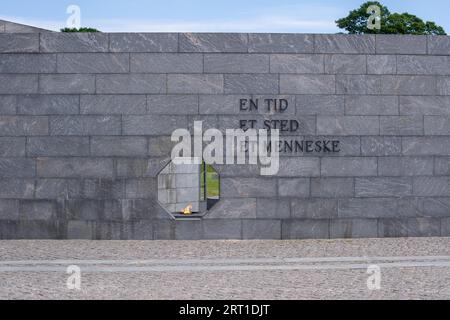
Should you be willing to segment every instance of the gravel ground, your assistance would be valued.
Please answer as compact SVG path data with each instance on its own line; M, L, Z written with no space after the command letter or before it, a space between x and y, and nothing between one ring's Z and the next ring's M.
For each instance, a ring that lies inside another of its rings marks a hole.
M450 238L398 238L390 239L264 241L36 241L0 241L0 299L450 299ZM69 275L65 272L69 264L79 265L81 269L81 290L69 290L66 284ZM381 281L379 290L369 290L367 286L367 266L373 264L380 265Z

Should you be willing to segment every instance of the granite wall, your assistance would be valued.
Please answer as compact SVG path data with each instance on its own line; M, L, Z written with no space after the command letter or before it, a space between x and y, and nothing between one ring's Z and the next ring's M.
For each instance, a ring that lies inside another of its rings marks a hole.
M179 239L243 238L250 239L429 236L450 236L450 38L438 36L263 34L104 34L49 33L14 34L0 33L0 238ZM239 165L214 166L220 172L221 200L202 219L174 220L157 204L157 174L168 162L171 147L170 134L175 128L190 128L195 120L204 120L204 127L239 128L242 119L271 120L275 119L294 120L298 129L281 132L286 141L312 140L339 140L339 151L334 153L281 150L280 172L275 176L260 176L257 166ZM289 105L282 113L260 108L255 114L240 108L240 99L284 99Z

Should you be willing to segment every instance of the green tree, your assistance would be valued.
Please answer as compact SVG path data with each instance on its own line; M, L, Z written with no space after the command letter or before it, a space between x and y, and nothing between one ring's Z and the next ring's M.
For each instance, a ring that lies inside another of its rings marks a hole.
M425 22L417 16L407 13L391 13L388 8L377 1L369 1L364 3L357 9L350 11L349 15L336 21L337 26L351 34L369 34L373 33L384 34L402 34L425 35L446 35L445 30L434 22L428 21ZM380 14L381 30L367 28L367 23L370 13L367 13L367 8L371 5L377 5L380 9Z
M64 28L59 31L64 32L69 32L67 33L74 32L100 32L100 31L94 28L84 27L82 27L78 29L76 28Z

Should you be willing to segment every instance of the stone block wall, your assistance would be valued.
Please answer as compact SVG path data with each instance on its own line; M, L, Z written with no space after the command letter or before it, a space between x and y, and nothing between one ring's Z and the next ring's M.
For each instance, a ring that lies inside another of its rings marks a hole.
M266 239L426 236L450 236L450 37L436 36L265 34L137 34L123 33L67 34L43 33L0 34L0 238L177 239ZM326 139L340 141L340 150L336 153L282 152L277 176L261 176L256 165L215 165L221 176L221 199L203 219L191 221L172 220L157 202L157 174L168 162L171 149L170 135L175 128L192 128L193 120L204 120L204 127L238 128L241 119L295 119L299 126L295 132L283 134L284 139ZM281 116L260 109L256 115L239 109L239 99L264 99L286 99L290 105Z

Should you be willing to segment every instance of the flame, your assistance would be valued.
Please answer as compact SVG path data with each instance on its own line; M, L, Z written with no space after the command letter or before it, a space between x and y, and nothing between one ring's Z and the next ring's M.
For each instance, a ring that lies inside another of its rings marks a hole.
M192 210L193 206L190 204L188 204L185 208L181 210L181 214L182 213L186 215L192 214Z

